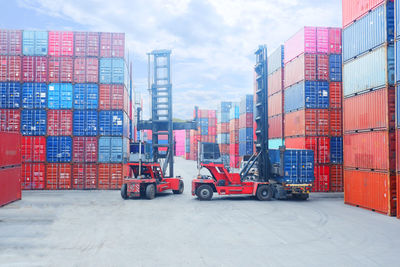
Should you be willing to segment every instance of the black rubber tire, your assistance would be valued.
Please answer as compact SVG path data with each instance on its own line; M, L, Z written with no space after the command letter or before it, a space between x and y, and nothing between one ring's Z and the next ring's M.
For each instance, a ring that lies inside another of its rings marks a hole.
M258 186L256 194L257 199L261 201L267 201L271 200L273 196L273 192L272 188L268 185L261 185L259 186Z
M155 185L153 184L148 184L146 187L145 193L145 197L148 199L154 199L156 194L156 192Z
M298 195L297 199L305 201L306 200L309 198L309 194L301 194L299 195Z
M196 191L196 196L200 199L198 200L204 201L208 201L212 199L213 194L213 190L211 186L209 185L204 184L200 186L199 186Z
M173 193L176 194L182 194L184 191L184 183L181 179L179 182L179 189L177 190L173 190Z
M127 192L127 184L123 184L121 188L121 197L125 200L129 198Z

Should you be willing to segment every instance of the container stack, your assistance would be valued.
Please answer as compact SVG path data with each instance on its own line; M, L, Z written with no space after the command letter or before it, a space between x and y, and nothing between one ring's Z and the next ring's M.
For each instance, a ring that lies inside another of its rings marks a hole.
M174 132L175 146L174 148L175 156L181 156L181 157L185 155L185 147L186 131L184 130L175 130Z
M284 126L283 98L284 64L284 46L280 45L268 58L268 124L269 122L268 137L269 149L278 149L279 147L284 145L284 136L283 132Z
M395 1L395 45L396 49L395 56L396 71L395 75L396 89L396 104L395 102L396 108L396 149L396 183L397 190L396 188L397 197L396 195L397 201L396 205L397 207L397 218L400 218L400 91L399 93L400 87L400 1Z
M229 129L230 123L230 111L232 107L232 102L222 102L218 105L217 112L217 143L219 144L220 152L223 162L226 166L230 166L230 155L229 157L230 149L230 127Z
M341 30L337 28L315 27L304 27L284 44L284 130L285 144L286 148L305 149L313 149L315 157L315 180L313 190L318 192L341 191L342 187L341 160L342 156L341 111L341 99L340 95L341 87ZM334 176L334 181L330 179Z
M239 128L240 106L240 102L232 102L232 106L230 110L229 136L230 140L229 145L230 167L233 168L239 168L240 166L239 144Z
M252 155L254 147L254 135L253 131L254 121L254 99L253 95L246 95L241 98L239 110L240 111L239 122L239 155L241 156Z
M360 1L364 4L349 0L343 0L343 88L344 100L343 105L344 149L344 161L345 203L358 206L389 215L396 215L396 179L395 108L395 102L394 37L394 5L392 1L372 1Z
M186 160L190 160L190 151L191 147L190 138L190 130L185 130L185 158Z
M10 131L20 131L23 136L21 142L22 156L22 189L114 189L120 188L125 169L123 164L128 157L129 117L129 96L125 82L125 74L126 66L124 58L124 34L112 33L79 32L61 31L22 31L0 30L0 49L2 65L0 69L0 90L3 97L0 105L2 118L0 128L6 128ZM20 120L21 128L17 127L17 120Z

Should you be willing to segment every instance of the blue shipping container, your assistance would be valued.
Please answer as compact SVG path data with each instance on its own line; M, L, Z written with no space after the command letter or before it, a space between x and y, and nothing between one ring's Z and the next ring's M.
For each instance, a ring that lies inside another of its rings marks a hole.
M33 110L31 109L25 109L21 111L21 133L22 135L31 136L42 136L46 135L47 127L47 114L46 110L40 109Z
M101 58L100 61L100 83L107 84L123 84L124 82L124 60L121 58Z
M373 10L366 15L343 30L343 58L344 62L380 46L384 43L391 42L394 40L394 3L388 1L386 5L382 5Z
M129 134L128 126L129 128L127 115L122 111L113 111L105 110L99 112L99 134L103 136L123 136L127 137Z
M253 113L254 109L254 96L249 94L242 97L240 103L240 114L249 113Z
M329 57L329 69L330 67L329 73L329 77L330 81L337 82L343 81L342 80L342 56L339 54L331 54Z
M124 162L129 158L128 149L129 139L121 137L99 137L99 155L98 160L102 163L119 163ZM146 144L146 151L148 151L149 144Z
M395 1L396 6L395 9L395 18L396 16L395 26L396 36L399 37L400 35L400 1Z
M239 142L253 141L254 137L253 132L253 128L242 128L240 129L239 130Z
M249 142L239 142L239 155L241 156L248 155L252 155L253 153L253 149L254 145L252 141L247 141Z
M229 144L230 142L230 134L226 133L222 133L224 134L217 134L217 143L220 144Z
M312 183L314 180L314 152L311 150L296 150L288 149L284 151L283 160L284 176L276 176L274 177L276 181L282 183L282 182L299 184L306 183ZM280 166L282 164L280 155L281 151L272 149L268 151L269 153L271 164Z
M72 158L72 138L68 136L50 136L48 137L47 138L47 162L55 163L62 162L71 162Z
M74 89L74 100L73 105L74 109L97 109L98 107L99 89L97 84L75 84Z
M284 145L284 140L282 139L269 139L268 143L269 149L280 149L278 148Z
M98 122L98 115L97 111L89 110L82 111L80 110L78 111L74 111L73 116L73 135L76 136L97 136Z
M238 119L239 119L240 115L240 102L233 102L232 104L232 108L230 109L229 120Z
M43 109L47 107L47 85L44 83L23 83L22 88L22 106L23 108L32 109Z
M284 104L284 109L285 113L306 108L324 109L329 108L329 83L325 81L304 81L299 83L285 89L284 94L285 103Z
M20 83L12 82L0 82L0 108L8 109L19 108L20 106L20 96L21 88Z
M282 68L284 65L284 45L280 45L268 58L268 75L272 74L274 72L280 68Z
M199 121L200 127L201 127L205 126L203 127L208 127L209 123L209 119L207 118L200 118Z
M48 33L45 31L23 31L22 41L23 49L23 54L29 56L44 56L48 54Z
M397 40L395 46L396 44L396 52L395 56L396 55L395 61L396 67L395 65L396 73L396 79L395 79L398 83L400 80L400 40Z
M72 109L73 89L72 84L68 83L51 83L48 87L48 108L51 109Z
M330 155L331 163L335 163L338 164L343 162L343 138L341 137L331 137L330 144Z
M200 130L201 135L206 136L208 135L208 127L207 126L204 126L200 127L201 132Z

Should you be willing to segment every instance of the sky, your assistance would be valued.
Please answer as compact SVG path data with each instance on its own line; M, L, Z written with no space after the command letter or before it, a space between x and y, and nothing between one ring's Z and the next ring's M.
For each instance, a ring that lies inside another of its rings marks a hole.
M147 53L155 49L171 49L171 70L174 118L188 119L192 117L194 104L203 109L215 109L220 101L239 101L242 96L253 92L253 80L254 52L260 44L267 44L269 53L273 52L277 47L294 34L303 26L326 26L339 27L341 23L341 0L177 0L20 0L0 0L2 8L0 12L0 27L12 29L29 29L122 32L126 32L126 48L133 63L135 92L144 99L145 112L148 112L147 71Z

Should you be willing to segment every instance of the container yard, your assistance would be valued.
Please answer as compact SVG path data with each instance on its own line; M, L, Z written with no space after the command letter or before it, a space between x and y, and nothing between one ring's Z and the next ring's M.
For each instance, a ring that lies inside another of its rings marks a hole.
M112 4L100 0L93 4L105 10L91 10L82 3L67 1L45 5L40 1L17 1L4 7L4 23L0 23L0 266L188 266L292 266L294 261L298 266L396 266L400 237L400 111L399 104L400 58L400 0L330 0L316 3L271 1L267 3L240 0L236 3L183 3L171 10L177 4L149 2L147 6L123 0ZM78 14L87 14L87 21L69 13L72 9ZM207 19L207 23L197 15L200 11Z

